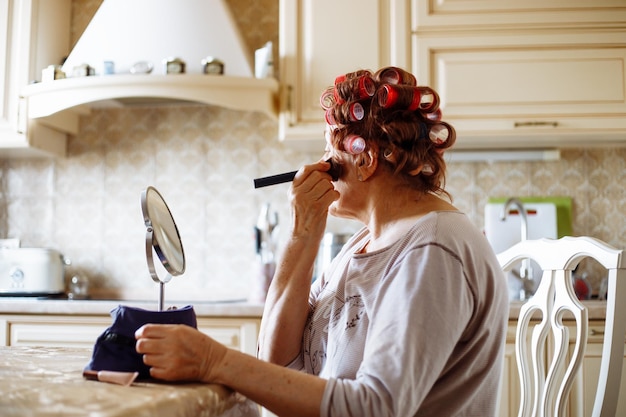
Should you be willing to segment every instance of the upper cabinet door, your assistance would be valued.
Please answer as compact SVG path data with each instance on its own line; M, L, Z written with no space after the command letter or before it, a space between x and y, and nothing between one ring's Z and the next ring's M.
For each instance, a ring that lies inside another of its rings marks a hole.
M20 91L31 82L41 80L41 71L49 65L59 65L69 50L71 0L0 0L0 104L0 157L25 156L39 156L62 155L65 151L65 136L27 120L25 101L20 98Z
M434 2L412 0L413 66L420 81L433 87L440 93L444 119L455 126L458 138L455 148L532 148L578 146L621 145L626 143L626 18L626 3L622 0L479 0L473 1L445 0Z
M470 29L509 29L516 27L538 28L545 25L554 26L611 26L617 24L623 25L626 17L626 8L623 0L464 0L440 0L434 1L412 0L413 4L412 11L413 28L423 31L431 30L458 31Z
M281 106L279 126L280 139L299 148L324 153L324 120L319 98L323 90L333 83L336 76L360 69L376 70L382 66L391 64L405 67L409 65L410 41L410 14L408 10L408 1L380 0L280 0L280 69Z
M440 93L444 119L454 125L458 134L456 148L508 148L578 146L593 146L626 143L626 30L578 33L574 31L492 35L468 34L462 37L452 36L416 36L416 56L422 57L416 63L418 79L434 88Z
M17 45L19 26L15 20L19 16L22 11L16 1L10 0L0 0L0 45L0 80L1 84L0 89L0 141L12 139L17 135L18 113L18 93L20 85L25 85L28 75L28 68L24 66L23 60L19 53L19 49Z

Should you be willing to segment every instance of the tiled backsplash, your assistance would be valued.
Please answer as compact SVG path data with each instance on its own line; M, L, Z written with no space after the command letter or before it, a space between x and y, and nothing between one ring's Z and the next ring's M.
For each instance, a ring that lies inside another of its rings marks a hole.
M157 294L155 285L149 277L144 254L145 229L140 206L141 191L152 184L164 195L178 224L187 256L188 268L186 274L167 285L167 292L173 297L191 297L205 299L246 298L254 257L253 227L262 203L270 200L284 223L289 218L285 203L286 185L259 190L253 188L253 178L296 168L309 159L282 148L276 139L277 126L275 121L260 113L242 113L209 106L139 108L95 111L89 116L82 118L80 135L69 139L67 160L14 160L5 162L2 169L3 179L2 206L6 208L0 236L20 237L24 246L57 248L74 263L68 272L81 272L90 278L92 292L146 298Z
M296 169L305 162L317 160L322 154L301 154L286 147L277 140L277 122L262 113L243 113L217 107L199 106L102 109L82 117L79 136L69 138L68 158L55 160L11 160L3 162L0 204L0 237L20 237L24 246L51 247L59 250L73 262L67 273L81 272L89 277L92 291L96 296L117 296L156 299L158 289L149 276L144 253L145 228L140 207L140 193L148 185L155 185L165 197L178 224L187 256L188 270L182 277L176 277L166 288L166 299L244 299L249 293L253 274L254 252L253 226L263 203L268 202L278 211L283 236L289 224L288 184L258 189L253 188L253 178ZM564 150L561 160L548 162L450 163L447 186L457 206L468 214L479 228L483 228L483 210L489 196L571 196L573 200L573 234L595 236L619 247L626 247L626 190L626 149ZM332 223L334 227L354 228L355 224Z
M253 278L255 258L253 228L262 205L268 201L278 212L283 236L289 224L287 184L254 190L252 178L297 169L301 164L318 159L322 154L303 154L284 146L277 138L277 122L264 114L236 112L217 107L188 105L176 107L138 107L97 110L81 118L80 133L68 141L68 158L55 160L8 160L0 164L0 237L19 237L24 246L56 248L72 261L67 274L81 273L89 277L92 294L97 297L121 296L127 298L158 299L158 286L150 278L145 260L144 243L145 230L140 207L140 194L147 185L155 185L166 199L179 226L188 262L187 272L166 285L166 300L201 300L240 299L248 296ZM482 229L484 206L489 196L570 196L573 200L573 234L595 236L617 247L626 247L626 148L564 150L560 160L546 162L450 163L447 185L457 207L466 212L478 227ZM252 28L245 33L249 46L256 48L277 34L277 0L263 0L267 19L245 12L249 3L230 0L241 26ZM74 0L73 33L78 33L102 0ZM332 229L354 230L355 223L332 222ZM596 290L600 275L591 277Z

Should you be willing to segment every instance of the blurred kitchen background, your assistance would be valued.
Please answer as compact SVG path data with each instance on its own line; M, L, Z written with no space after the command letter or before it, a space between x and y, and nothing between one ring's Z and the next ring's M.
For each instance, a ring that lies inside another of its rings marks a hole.
M268 202L278 215L281 234L289 227L288 184L254 190L252 180L257 177L294 170L303 164L319 159L323 152L322 145L318 152L298 151L278 141L278 121L261 112L241 112L214 106L189 104L174 106L137 106L125 108L97 109L80 119L80 133L69 137L66 159L9 159L0 161L0 237L20 238L22 246L55 248L72 261L66 275L82 274L88 278L92 298L155 299L159 291L147 271L144 248L145 229L140 208L140 194L146 186L153 185L163 194L178 224L188 262L187 272L167 286L170 299L209 300L245 299L251 291L255 258L254 224L263 205ZM485 205L490 197L565 196L572 198L572 234L594 236L620 248L626 247L626 147L611 147L562 149L560 159L550 161L450 162L446 188L453 196L455 205L468 214L478 228L483 228ZM252 63L254 52L269 40L278 45L278 0L227 0L247 45ZM99 6L102 0L72 0L71 39L75 43ZM328 229L337 232L355 231L356 224L332 221ZM598 288L602 273L590 266L589 279L594 289Z

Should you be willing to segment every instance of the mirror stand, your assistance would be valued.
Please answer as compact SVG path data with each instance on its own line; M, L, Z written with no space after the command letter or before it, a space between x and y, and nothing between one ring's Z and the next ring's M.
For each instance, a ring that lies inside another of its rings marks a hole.
M161 194L153 187L149 186L142 194L141 203L146 229L145 248L148 268L152 279L159 284L159 312L164 310L164 285L171 280L173 276L181 275L185 269L185 260L183 247L178 230L171 213ZM158 259L167 272L164 278L160 278L155 267L153 252L157 254Z

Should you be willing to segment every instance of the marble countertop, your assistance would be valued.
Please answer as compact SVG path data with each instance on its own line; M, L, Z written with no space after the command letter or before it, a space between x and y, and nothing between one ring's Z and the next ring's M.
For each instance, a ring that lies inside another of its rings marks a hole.
M138 380L129 387L84 379L81 371L91 355L91 349L40 347L0 347L0 410L3 417L16 417L29 416L33 417L56 416L79 417L237 417L258 417L258 407L253 403L219 385L192 383L168 383L151 380Z
M0 314L61 314L84 315L109 315L110 311L121 304L151 310L158 310L158 301L110 300L78 300L56 299L43 299L27 297L0 297ZM230 302L165 302L165 308L172 306L182 307L188 304L193 304L197 317L261 317L263 310L263 304L257 303L250 303L242 300Z

